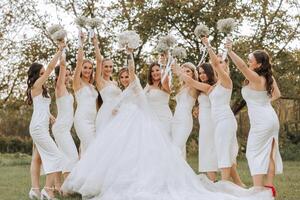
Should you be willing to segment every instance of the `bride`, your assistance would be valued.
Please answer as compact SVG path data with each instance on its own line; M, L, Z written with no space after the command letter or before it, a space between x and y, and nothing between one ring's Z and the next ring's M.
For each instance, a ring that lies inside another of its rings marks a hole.
M121 95L113 113L113 118L91 144L86 152L67 178L62 187L63 192L78 192L83 195L83 199L104 200L198 200L202 199L229 200L241 199L246 200L264 200L273 199L271 191L261 188L244 189L224 180L217 183L213 183L203 176L197 176L180 154L180 150L174 146L164 132L164 129L160 128L159 122L149 107L144 93L139 81L134 72L134 63L132 57L128 62L128 72L129 84Z

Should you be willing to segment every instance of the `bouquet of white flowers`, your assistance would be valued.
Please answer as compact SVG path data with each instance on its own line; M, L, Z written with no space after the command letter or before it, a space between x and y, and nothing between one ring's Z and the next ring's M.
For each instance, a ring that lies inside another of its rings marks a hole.
M117 40L120 48L123 49L127 50L128 49L137 49L141 44L140 36L134 31L125 31L117 35Z
M201 23L195 28L194 33L195 34L197 38L202 39L200 38L205 37L209 35L209 28L205 25ZM208 53L207 54L207 49L204 45L200 44L200 54L201 60L200 58L199 64L202 64L205 60L206 57Z
M48 32L49 32L51 38L56 42L61 42L65 41L65 39L67 35L67 33L61 25L57 24L53 25L48 28ZM62 56L66 57L65 56L66 52L66 48L64 48Z
M160 38L158 44L156 48L156 52L157 51L160 53L165 53L169 51L176 43L176 38L171 35L166 35L168 36L164 36Z
M54 41L59 42L64 40L67 34L67 33L61 25L57 24L53 25L48 28L48 31L51 37Z
M209 35L209 28L205 25L201 23L195 28L194 33L197 37L197 38L201 38Z
M173 57L177 59L182 59L187 57L187 53L186 50L182 47L175 47L172 51L172 57Z
M76 21L74 21L78 28L78 35L79 47L82 47L83 43L82 38L81 40L82 28L86 27L87 23L87 19L88 20L86 17L82 16L78 17L74 20Z
M94 36L94 29L98 27L102 24L102 20L98 18L90 18L86 20L86 22L89 28L89 39L91 42L91 38L95 37Z
M237 25L236 21L232 18L225 18L227 19L222 19L217 22L217 29L221 32L223 32L226 36L226 40L232 40L231 35L232 31L233 32ZM225 60L227 56L228 51L226 48L223 54L222 59Z

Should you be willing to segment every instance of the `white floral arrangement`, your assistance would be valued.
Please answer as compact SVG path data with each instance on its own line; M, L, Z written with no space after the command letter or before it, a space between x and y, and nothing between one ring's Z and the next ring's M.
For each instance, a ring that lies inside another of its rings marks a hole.
M166 35L168 36L164 36L160 38L158 43L155 49L157 52L161 53L165 53L169 51L177 42L174 36L170 35Z
M76 18L75 19L74 21L77 26L81 28L85 27L87 24L88 18L84 17L85 16L81 16Z
M53 25L48 28L49 35L50 34L51 35L58 31L63 29L63 27L59 24L55 24Z
M231 37L231 33L233 32L237 25L236 21L232 18L228 18L224 19L218 20L217 25L217 29L221 32L225 33L226 37L226 40L232 40ZM225 60L227 56L228 52L228 49L225 49L223 53L222 59Z
M197 38L201 38L205 36L208 36L209 34L209 28L205 25L201 23L195 28L194 33L197 37Z
M226 34L230 34L234 30L237 25L236 21L232 18L225 18L227 19L222 19L218 20L217 25L217 29L221 32L225 33Z
M117 35L117 40L120 48L125 49L129 48L130 49L136 49L141 45L141 41L140 37L135 31L129 30L130 31L125 31Z
M52 39L57 42L63 41L67 35L67 33L61 25L57 24L56 25L52 25L52 26L48 28L48 31Z
M91 39L94 37L95 33L94 35L94 29L98 27L102 24L102 20L98 18L88 18L86 21L87 26L89 26L88 32L89 34L89 40L91 43Z
M167 44L163 43L158 43L155 49L156 51L160 53L163 53L167 52L170 48Z
M172 51L172 55L173 57L178 59L182 59L187 57L187 53L185 49L182 47L175 47Z
M86 20L86 24L90 27L94 29L94 28L98 27L102 24L102 20L98 18L89 18Z

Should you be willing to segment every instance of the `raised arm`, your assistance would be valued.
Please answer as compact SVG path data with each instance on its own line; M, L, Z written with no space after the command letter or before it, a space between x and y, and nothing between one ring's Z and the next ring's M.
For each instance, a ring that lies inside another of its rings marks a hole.
M81 77L80 77L82 70L84 54L83 48L81 45L78 50L77 57L76 67L75 69L73 81L73 89L75 92L79 90L81 87ZM82 32L81 37L81 41L84 41L84 35Z
M162 89L168 93L172 92L171 91L170 84L168 83L170 83L169 79L169 75L166 76L166 77L161 84L162 84ZM163 77L165 72L162 74L162 78Z
M58 50L48 65L48 66L43 75L39 78L37 80L34 84L33 86L33 90L38 90L42 89L43 84L46 82L49 76L55 67L57 63L59 58L62 54L62 52L65 47L65 43L64 42L60 42L62 43L59 43L59 48Z
M133 50L129 50L127 51L128 55L128 67L129 75L130 83L134 81L136 77L135 70L135 66L133 56Z
M100 89L103 84L102 73L102 64L103 58L101 54L100 49L98 44L98 40L96 34L93 39L93 43L95 51L96 62L96 66L95 79L97 88Z
M188 86L195 88L197 90L204 92L206 94L208 94L211 90L212 86L206 83L204 83L197 81L183 73L182 69L176 64L172 64L171 67L172 67L172 71L178 76L179 76L181 80L185 82Z
M227 40L226 45L227 50L228 48L228 54L229 56L232 60L235 65L241 72L249 82L251 82L255 84L261 84L263 80L262 81L262 77L257 74L257 73L250 69L244 61L234 52L233 53L232 46L232 42L231 40Z
M273 79L273 89L271 101L273 101L279 99L281 97L281 93L278 86L276 81L274 77L272 77Z
M220 67L220 62L218 56L217 56L212 48L209 43L207 37L204 37L201 39L203 43L207 48L208 49L208 53L210 57L212 63L211 63L213 68L217 73L218 74L218 78L223 86L226 88L232 88L232 81L229 75L221 65Z
M61 56L60 58L60 62L59 67L60 65L59 73L56 84L56 97L60 97L65 94L64 93L66 89L65 81L66 73L66 63L65 56Z

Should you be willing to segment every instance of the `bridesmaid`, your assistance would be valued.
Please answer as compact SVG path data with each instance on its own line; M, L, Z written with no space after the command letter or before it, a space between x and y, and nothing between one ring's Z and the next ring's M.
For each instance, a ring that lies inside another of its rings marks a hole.
M77 103L77 106L74 117L74 124L76 132L80 140L81 144L80 146L81 154L84 153L88 146L95 136L95 123L97 111L96 108L96 102L98 95L97 91L93 85L93 64L91 61L82 59L84 56L83 47L79 47L78 51L77 60L74 76L73 85L73 90L74 90ZM82 33L82 41L84 41L84 36Z
M218 170L216 150L215 146L214 131L214 125L211 116L211 104L209 99L208 94L211 90L213 85L216 83L216 79L215 74L212 67L210 63L202 63L198 68L199 80L195 80L183 73L183 71L177 66L173 65L172 68L175 73L188 85L200 91L200 95L198 97L199 107L198 118L200 126L199 133L199 172L205 172L210 180L216 181L216 173Z
M103 102L99 110L98 111L96 119L96 133L97 137L99 135L101 131L111 118L111 114L116 101L118 97L121 93L122 92L120 88L118 87L116 82L112 81L113 63L112 59L106 58L102 59L102 57L100 53L100 49L99 49L97 37L94 37L93 40L94 45L97 64L95 78L96 83L96 87L100 94Z
M195 104L196 99L198 95L196 88L190 87L184 80L179 92L178 92L176 96L176 106L174 116L172 120L172 140L175 145L181 150L183 156L186 157L186 152L185 145L191 132L193 127L193 123L192 110ZM192 63L188 62L182 65L182 70L184 74L190 77L194 80L198 79L196 67Z
M253 180L254 186L264 186L272 189L274 197L276 192L273 184L275 173L282 173L283 165L279 150L278 140L279 130L279 120L270 102L277 99L281 96L279 89L272 73L272 65L270 62L270 58L266 51L262 50L257 50L251 53L249 56L248 66L236 53L232 51L232 42L228 40L226 45L229 51L229 55L233 62L246 78L245 82L246 84L242 89L242 95L246 102L248 107L248 113L250 120L250 130L247 145L246 155Z
M158 63L154 62L149 66L148 73L147 84L145 88L144 89L147 99L151 108L154 112L161 123L162 127L165 131L169 139L171 139L171 127L172 115L173 117L171 110L169 106L170 92L169 78L168 75L162 83L161 79L163 75L161 71L161 69Z
M209 94L209 98L211 103L211 113L215 128L215 145L217 154L218 162L218 167L221 171L222 180L229 180L231 176L234 182L240 186L245 187L245 186L240 179L236 167L236 158L238 154L238 145L236 133L237 129L237 123L234 115L230 107L230 103L233 86L232 80L229 75L229 70L227 61L223 61L221 56L217 56L214 52L208 41L208 37L203 37L202 41L206 46L214 69L217 75L218 80L216 84Z
M37 162L30 163L37 166L31 166L31 171L32 187L29 193L29 198L32 199L51 199L54 197L53 188L54 184L54 180L57 175L62 169L61 167L62 157L61 153L58 149L54 141L51 137L49 131L49 124L50 116L49 105L51 100L47 91L45 84L49 76L53 70L59 58L62 54L63 48L66 46L63 42L59 44L59 50L52 59L49 64L46 71L42 65L38 63L33 63L30 67L28 71L28 78L27 83L28 87L27 92L27 102L29 105L33 105L33 112L29 128L30 133L35 147L33 152L33 156L32 160ZM39 182L37 176L39 176L39 166L35 164L43 162L43 168L46 175L46 180L45 185L41 192L39 190ZM40 155L41 162L38 162Z
M56 100L57 108L57 112L58 112L56 120L52 127L52 130L54 137L59 149L62 153L64 157L62 165L62 171L64 179L66 178L78 160L78 152L70 131L73 124L73 119L74 111L73 107L74 99L72 94L68 90L67 86L69 85L70 75L70 70L66 69L66 65L65 56L61 56L60 63L55 69L56 80L55 91Z

